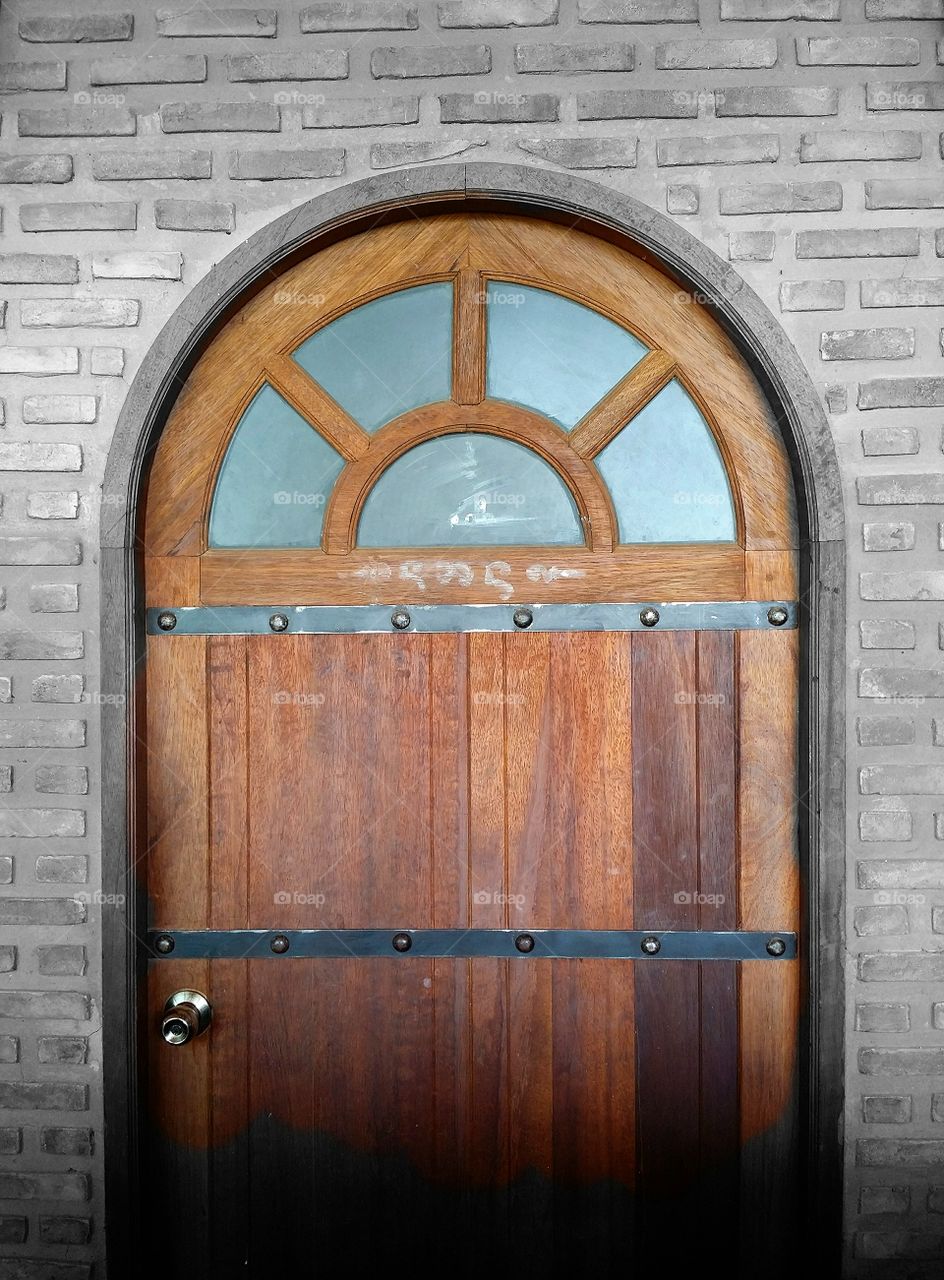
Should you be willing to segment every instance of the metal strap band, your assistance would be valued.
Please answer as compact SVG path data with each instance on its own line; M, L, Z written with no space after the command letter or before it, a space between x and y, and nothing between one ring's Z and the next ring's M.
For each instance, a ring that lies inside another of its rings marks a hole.
M549 958L646 960L652 958L686 960L776 960L797 958L796 935L791 932L734 931L580 930L546 929L469 929L378 929L184 930L152 931L148 936L148 949L155 958L214 959L260 957L319 958L419 956L425 958Z
M332 606L215 606L150 608L147 612L148 635L175 634L196 635L271 634L389 633L396 631L463 633L468 632L509 632L527 630L547 632L677 630L790 630L797 626L797 605L789 601L719 601L715 602L611 603L507 605L409 604L395 607L378 605Z

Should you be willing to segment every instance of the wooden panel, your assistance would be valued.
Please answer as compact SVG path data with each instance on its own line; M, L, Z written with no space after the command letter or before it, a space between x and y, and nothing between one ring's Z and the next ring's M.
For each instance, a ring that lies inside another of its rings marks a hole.
M796 552L791 550L771 551L748 550L745 554L745 599L796 599L799 593Z
M711 544L684 548L654 546L622 548L610 555L572 548L497 548L462 550L359 551L346 556L327 556L305 551L212 551L202 557L201 598L202 604L290 604L525 603L668 600L685 601L743 599L744 554L737 546Z
M454 322L455 328L454 346L453 397L460 405L478 404L485 397L486 361L486 322L485 289L483 278L478 271L462 270L456 278Z
M635 416L668 382L674 374L676 366L673 357L662 351L652 351L576 424L570 436L572 447L584 458L594 458L613 438L631 418Z
M199 557L149 557L144 560L145 592L145 607L200 605L201 561Z
M370 436L294 359L285 355L274 355L265 361L264 377L300 414L313 424L343 458L350 460L363 456L370 444Z

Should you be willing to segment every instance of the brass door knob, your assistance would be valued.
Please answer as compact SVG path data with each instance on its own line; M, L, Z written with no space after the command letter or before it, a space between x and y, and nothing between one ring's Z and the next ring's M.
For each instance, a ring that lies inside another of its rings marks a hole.
M170 996L165 1005L161 1023L161 1033L163 1038L169 1045L176 1046L184 1045L203 1033L209 1028L212 1017L212 1009L210 1003L202 993L191 990L181 990Z

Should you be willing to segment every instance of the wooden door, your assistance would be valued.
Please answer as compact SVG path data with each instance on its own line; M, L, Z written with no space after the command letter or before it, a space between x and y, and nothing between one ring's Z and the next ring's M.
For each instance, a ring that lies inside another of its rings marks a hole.
M460 1276L508 1263L609 1274L710 1259L740 1273L791 1254L797 1229L798 876L794 805L797 650L792 511L784 455L756 385L709 317L648 263L584 233L517 218L445 216L367 233L323 250L255 297L215 340L191 375L158 450L147 504L147 872L148 1228L155 1251L173 1222L181 1248L160 1254L161 1275L267 1275L272 1267L439 1263ZM445 395L430 401L436 324L386 367L376 351L376 319L359 335L358 307L430 284L450 289L408 301L450 308ZM176 991L203 993L213 1010L208 1030L173 1046L160 1033L167 999ZM605 452L668 387L654 452ZM665 486L716 467L717 482L664 512ZM525 298L528 341L499 312L497 283ZM265 502L315 473L325 485L322 503ZM392 401L372 418L376 387L348 389L366 362ZM541 352L516 402L505 383L531 360L529 341ZM336 452L311 453L289 410ZM585 368L599 350L615 362L594 381ZM400 385L400 369L420 349L425 363ZM499 335L517 354L502 377ZM632 541L629 529L672 534ZM470 501L453 499L466 474ZM297 355L318 334L311 360Z

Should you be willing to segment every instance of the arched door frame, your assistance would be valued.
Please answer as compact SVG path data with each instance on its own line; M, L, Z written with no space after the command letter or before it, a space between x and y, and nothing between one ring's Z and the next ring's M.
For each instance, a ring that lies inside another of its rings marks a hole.
M682 228L640 202L591 181L531 167L482 162L388 173L340 187L275 220L237 247L196 286L167 322L128 390L107 461L101 508L101 687L125 697L107 699L102 705L104 1030L106 1201L109 1264L118 1275L131 1259L135 1242L141 1077L138 1010L144 906L133 870L139 820L136 742L141 738L136 676L144 648L139 566L138 515L153 453L176 395L208 337L271 275L323 245L386 219L419 216L426 210L493 208L576 222L604 238L641 248L714 311L759 380L777 417L793 471L799 521L802 624L799 779L807 1011L799 1042L809 1209L821 1254L824 1247L838 1260L840 1250L843 1092L843 994L845 593L844 519L839 468L830 430L809 374L780 324L734 269Z

